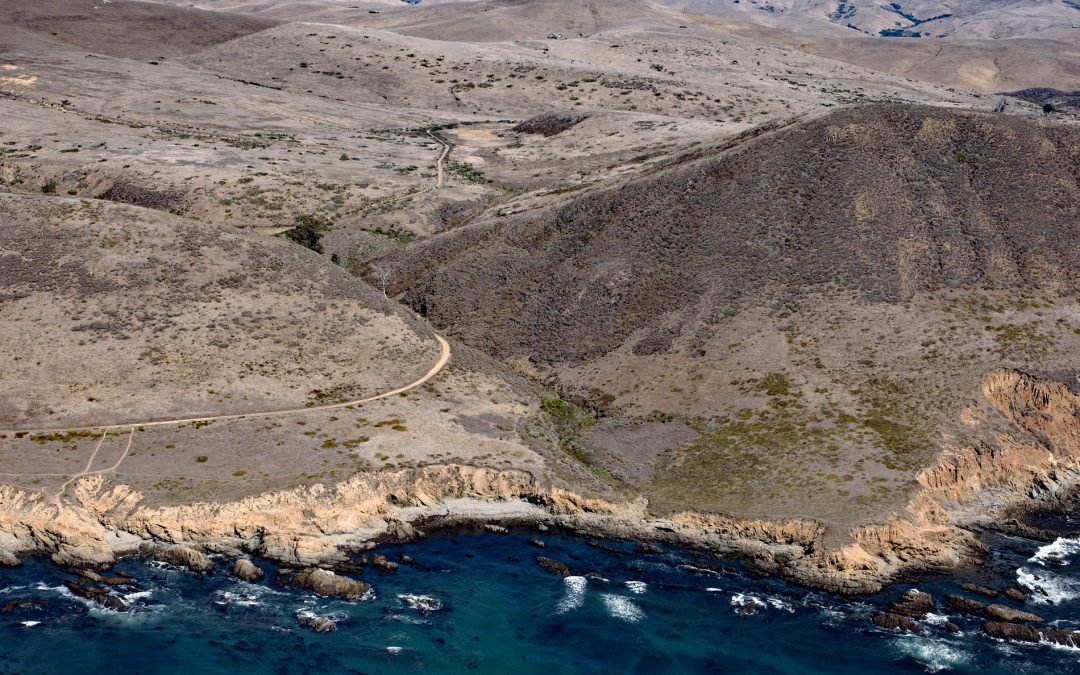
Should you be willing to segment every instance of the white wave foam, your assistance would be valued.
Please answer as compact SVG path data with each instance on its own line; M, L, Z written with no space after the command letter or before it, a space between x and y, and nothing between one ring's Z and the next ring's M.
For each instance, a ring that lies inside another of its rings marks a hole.
M228 588L215 591L212 596L216 604L224 606L229 605L243 607L261 606L265 604L264 596L273 595L285 595L283 593L261 585L244 582L238 582Z
M295 614L299 618L314 620L315 619L327 619L336 623L341 623L347 621L348 615L341 612L334 612L320 613L307 609L298 609Z
M779 598L774 597L770 597L766 599L769 606L775 609L785 611L789 613L794 613L795 611L791 604Z
M397 646L387 646L386 651L392 654L398 654L403 651L403 647Z
M387 620L414 625L431 625L431 621L402 614L390 614L386 616Z
M569 576L564 578L565 593L563 597L556 606L555 610L556 614L562 614L582 607L588 582L587 578L580 576Z
M397 598L405 602L408 607L423 614L427 614L441 610L443 606L440 600L426 595L402 594L398 594Z
M631 623L639 622L645 618L645 612L628 597L604 593L600 597L609 614L613 617Z
M1080 553L1080 538L1059 538L1052 543L1039 548L1036 552L1028 561L1044 566L1051 564L1061 566L1070 564L1069 557Z
M1020 567L1016 573L1018 583L1031 591L1030 600L1035 603L1059 605L1080 597L1080 582L1042 571L1034 572L1025 567Z
M739 607L746 607L750 606L760 608L764 608L767 606L766 602L754 596L741 593L735 593L732 597L730 603L732 606Z
M154 592L151 590L145 590L143 591L137 591L122 595L123 598L126 603L130 603L135 600L146 598L150 597Z
M682 564L677 566L677 569L703 575L714 576L720 576L716 571L704 568L697 567L689 564Z
M646 582L634 580L627 580L625 585L629 591L635 594L645 594L649 586Z
M722 592L722 588L711 587L707 587L705 590L706 592L717 593Z
M21 624L25 627L33 627L41 624L43 622L37 621L33 621L27 620L29 621L22 621Z
M947 615L943 615L932 613L927 613L924 618L924 622L931 625L944 625L949 621L949 617Z
M896 646L900 652L923 664L927 672L937 672L945 670L951 670L966 665L972 657L969 653L945 642L920 638L903 638L895 641Z

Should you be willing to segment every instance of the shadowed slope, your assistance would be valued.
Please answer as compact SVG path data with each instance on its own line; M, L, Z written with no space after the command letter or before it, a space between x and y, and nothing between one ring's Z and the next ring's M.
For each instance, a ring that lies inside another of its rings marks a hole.
M114 0L108 3L73 0L42 0L33 2L0 2L0 25L5 26L7 35L0 36L0 52L10 49L27 37L57 42L116 57L145 58L182 55L277 25L275 21L249 16L127 0Z

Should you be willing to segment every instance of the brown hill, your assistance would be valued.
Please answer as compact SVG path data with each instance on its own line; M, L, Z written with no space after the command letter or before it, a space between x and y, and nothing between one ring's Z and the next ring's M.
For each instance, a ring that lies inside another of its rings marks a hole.
M1080 132L1071 126L1011 117L908 106L873 106L843 110L744 140L728 150L714 148L633 181L586 194L551 209L483 220L440 235L391 261L407 302L451 334L537 376L599 417L578 418L579 438L570 450L600 473L646 495L656 510L689 508L751 516L807 516L838 525L882 517L904 507L916 487L915 476L952 440L966 438L983 412L970 406L986 373L1002 365L1072 380L1080 347L1080 250Z
M1078 163L1080 134L1073 128L1018 119L927 108L876 106L846 110L789 128L730 151L704 157L652 176L580 197L544 213L484 223L435 239L411 258L409 302L439 324L446 325L503 356L525 353L542 361L579 360L610 352L641 327L692 307L703 321L786 294L824 286L855 291L868 300L905 301L920 292L949 288L1036 288L1058 293L1074 293L1080 284Z

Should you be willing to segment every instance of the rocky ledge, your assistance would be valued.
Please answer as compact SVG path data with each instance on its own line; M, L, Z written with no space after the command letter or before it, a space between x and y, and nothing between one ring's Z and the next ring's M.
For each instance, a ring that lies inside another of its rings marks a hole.
M547 523L586 534L604 534L697 547L744 560L762 572L776 572L795 582L843 593L875 592L900 575L929 570L942 570L979 559L984 552L971 532L957 526L1001 520L1006 512L1050 504L1080 482L1080 399L1062 384L1041 381L1016 371L995 371L983 379L982 395L1001 424L970 436L982 439L961 447L945 446L938 462L918 476L922 488L890 522L854 528L849 545L838 548L825 544L826 526L809 519L746 519L688 511L659 520L650 514L646 501L615 502L588 498L560 488L542 485L528 472L449 464L355 476L334 486L318 484L287 491L269 493L229 503L203 503L157 508L143 506L143 495L126 485L108 484L101 475L86 477L73 486L77 503L60 510L39 495L8 486L0 487L0 564L18 564L17 554L46 553L62 565L98 568L112 563L117 555L137 553L202 572L213 568L205 552L257 555L297 569L334 565L376 538L403 540L421 536L417 528L442 523L523 524L543 530ZM364 590L321 569L290 573L286 582L328 594L362 595ZM1006 618L999 609L978 609L991 623ZM244 566L233 568L237 577L253 572ZM392 572L393 563L376 563L382 572ZM882 621L904 625L902 618L882 617ZM912 619L903 610L891 616Z

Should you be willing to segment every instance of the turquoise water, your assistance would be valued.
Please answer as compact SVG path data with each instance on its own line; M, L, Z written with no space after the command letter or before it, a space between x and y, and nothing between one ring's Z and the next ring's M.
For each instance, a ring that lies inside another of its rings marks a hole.
M1006 644L983 637L977 620L953 616L963 633L951 636L935 616L925 623L925 636L907 636L875 628L869 617L912 584L900 585L878 596L851 600L799 588L773 578L755 578L737 565L672 548L654 555L636 551L633 542L601 542L607 551L577 537L542 534L546 547L541 551L528 543L537 533L439 535L410 545L379 547L394 560L403 552L417 560L384 577L368 569L363 577L373 586L374 598L351 604L275 587L270 578L262 584L237 583L222 571L207 576L140 560L125 560L115 568L137 577L141 591L126 594L133 611L123 614L93 608L61 587L68 575L46 563L30 562L18 569L0 572L0 673L546 673L852 673L881 672L1080 673L1080 653L1048 646ZM1065 539L1033 559L1042 545L1017 538L995 537L995 559L979 572L978 582L1000 585L1016 582L1018 574L1048 594L1027 607L1063 627L1080 628L1080 543ZM297 616L306 613L335 618L340 624L336 632L317 634L299 627ZM535 563L538 554L567 563L576 575L566 580L547 573ZM929 579L914 585L937 596L958 591L955 579ZM39 597L47 606L4 609L5 602Z

